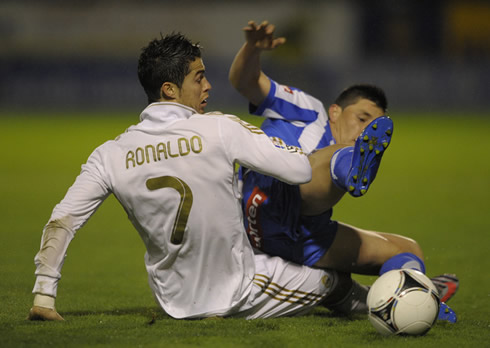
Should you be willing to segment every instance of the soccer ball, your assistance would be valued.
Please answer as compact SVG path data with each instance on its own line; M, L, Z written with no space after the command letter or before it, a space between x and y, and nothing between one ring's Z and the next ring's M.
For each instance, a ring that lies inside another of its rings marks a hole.
M421 272L410 269L400 269L387 272L378 278L370 288L367 299L367 304L369 308L369 313L368 318L377 331L383 335L395 335L399 334L412 335L423 335L427 333L436 321L438 316L440 302L437 289L429 278Z

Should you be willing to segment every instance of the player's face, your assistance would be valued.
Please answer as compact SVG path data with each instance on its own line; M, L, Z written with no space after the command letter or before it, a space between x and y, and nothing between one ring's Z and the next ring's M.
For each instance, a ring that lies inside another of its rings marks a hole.
M375 119L384 115L384 111L373 102L367 99L360 99L359 101L346 107L343 109L339 106L335 104L330 106L329 111L330 122L333 136L338 144L353 144L357 138L368 124Z
M197 58L190 64L189 68L190 72L186 76L181 87L178 91L175 101L178 103L191 107L199 113L204 113L204 110L207 105L207 100L209 97L209 92L212 87L205 76L205 68L201 58Z

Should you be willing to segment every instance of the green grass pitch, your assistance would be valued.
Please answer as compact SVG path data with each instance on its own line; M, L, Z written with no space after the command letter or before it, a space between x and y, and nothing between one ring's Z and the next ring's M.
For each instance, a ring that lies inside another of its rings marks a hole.
M248 321L235 319L191 321L171 319L161 312L152 298L143 262L144 246L114 197L109 198L76 237L70 246L58 292L57 307L66 322L30 322L25 320L33 298L34 269L33 258L39 247L41 232L55 204L59 202L93 149L106 140L113 138L138 120L138 115L123 114L106 117L102 114L47 115L32 117L28 114L2 112L0 116L1 126L0 195L1 213L0 252L0 347L45 346L184 347L438 347L488 347L490 343L490 227L488 202L490 194L490 115L396 115L393 142L386 154L375 182L366 197L355 199L347 196L334 210L334 218L364 228L402 234L418 240L424 250L429 277L449 271L457 273L462 281L459 293L450 303L459 315L458 324L437 323L425 337L380 337L365 317L337 318L321 307L304 317ZM363 283L372 283L375 277L356 277Z

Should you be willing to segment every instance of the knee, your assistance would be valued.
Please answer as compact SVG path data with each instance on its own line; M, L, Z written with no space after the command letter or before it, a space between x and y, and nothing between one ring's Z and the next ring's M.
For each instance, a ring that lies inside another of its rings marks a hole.
M417 241L411 238L406 237L402 236L396 236L398 237L396 242L395 243L396 246L394 251L395 251L393 255L392 256L403 253L411 253L415 255L421 259L423 259L423 253L422 249Z

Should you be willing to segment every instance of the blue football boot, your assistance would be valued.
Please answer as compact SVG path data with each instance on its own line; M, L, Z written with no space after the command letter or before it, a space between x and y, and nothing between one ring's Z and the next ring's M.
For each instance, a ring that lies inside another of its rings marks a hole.
M393 132L393 122L388 116L382 116L371 122L363 131L356 141L353 151L353 155L351 169L347 177L345 186L347 190L352 196L357 197L364 195L375 178L379 167L382 156L390 144Z
M442 302L440 304L438 317L437 320L442 320L447 321L451 323L456 323L457 319L456 313L455 313L446 303Z

